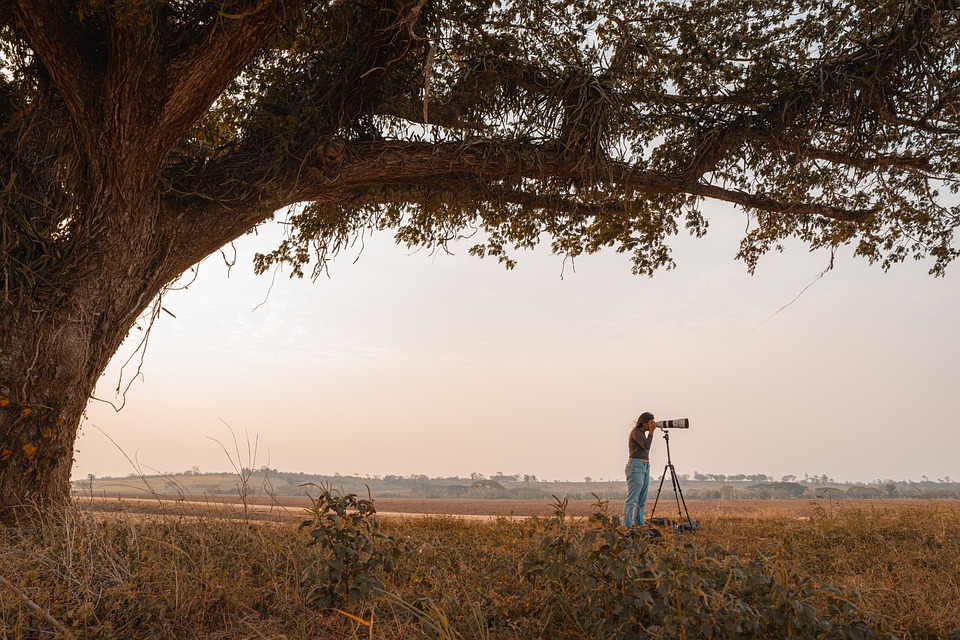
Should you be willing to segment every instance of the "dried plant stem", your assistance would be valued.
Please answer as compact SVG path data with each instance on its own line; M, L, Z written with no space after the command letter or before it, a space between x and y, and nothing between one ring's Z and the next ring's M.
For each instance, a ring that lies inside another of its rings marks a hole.
M14 585L1 575L0 577L0 584L4 585L20 598L30 609L38 613L65 638L72 640L76 637L46 611L36 603L20 589Z

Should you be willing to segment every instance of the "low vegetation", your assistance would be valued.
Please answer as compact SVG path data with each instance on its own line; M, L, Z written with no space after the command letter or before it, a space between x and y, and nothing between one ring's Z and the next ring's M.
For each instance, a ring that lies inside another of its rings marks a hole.
M890 506L885 502L811 502L802 518L774 511L748 516L707 512L695 534L666 531L654 544L643 531L625 531L611 507L599 501L592 517L568 518L563 500L555 500L552 518L466 520L448 517L378 519L372 501L319 486L311 507L297 519L255 520L253 513L187 512L159 515L74 507L35 530L9 530L0 539L0 638L74 637L79 638L541 638L941 638L959 637L960 575L960 507L949 501Z

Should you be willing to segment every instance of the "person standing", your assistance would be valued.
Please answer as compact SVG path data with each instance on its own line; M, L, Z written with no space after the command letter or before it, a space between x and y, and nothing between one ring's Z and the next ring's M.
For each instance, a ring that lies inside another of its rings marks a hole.
M628 527L644 525L644 512L649 483L649 455L656 424L654 415L649 412L643 412L640 416L630 433L628 441L629 458L625 470L627 485L627 496L624 506L623 525Z

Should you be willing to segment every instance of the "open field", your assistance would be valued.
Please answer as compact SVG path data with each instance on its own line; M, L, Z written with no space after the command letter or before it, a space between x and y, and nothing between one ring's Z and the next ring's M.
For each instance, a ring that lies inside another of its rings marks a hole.
M147 495L143 492L126 491L111 493L103 493L93 498L77 497L78 505L95 510L118 510L159 512L180 511L232 510L243 512L244 506L255 514L271 514L299 519L312 502L305 496L252 496L242 500L235 496L214 495L201 498L195 496L184 499L168 494ZM871 511L885 511L923 507L930 503L912 499L842 500L822 499L753 500L684 500L690 517L695 520L704 517L786 517L805 518L823 510L852 509ZM410 515L414 516L431 515L506 517L549 517L555 512L551 500L386 498L374 498L376 509L381 516ZM594 511L596 500L568 500L566 513L574 518L586 516ZM677 518L678 508L672 493L664 493L656 508L656 515ZM622 501L610 500L607 508L613 513L622 509ZM941 504L960 504L957 500L936 501ZM654 504L652 498L647 505L648 517Z
M332 493L311 505L305 498L280 499L274 505L251 499L247 504L145 499L78 499L76 507L35 531L0 536L0 639L53 637L96 638L460 638L467 639L584 638L957 638L960 630L960 505L955 501L880 500L688 501L690 515L702 523L695 535L666 531L658 544L617 526L618 503L608 502L605 514L595 503L485 500L376 500L380 524L362 513L366 505ZM311 506L322 516L300 531L297 526ZM661 503L657 515L676 516L676 503Z

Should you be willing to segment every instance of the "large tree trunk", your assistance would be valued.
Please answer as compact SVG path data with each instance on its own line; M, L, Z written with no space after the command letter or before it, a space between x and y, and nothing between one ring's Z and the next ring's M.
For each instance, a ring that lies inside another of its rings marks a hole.
M85 409L100 376L133 326L165 286L193 264L270 216L270 207L250 207L246 215L237 214L218 226L207 225L201 209L173 210L161 208L155 189L128 182L104 180L100 184L113 184L116 188L100 195L100 206L86 209L84 214L101 222L95 235L79 240L71 247L71 272L58 271L55 264L51 273L36 273L34 291L19 290L0 299L0 522L13 523L34 517L69 500L74 443Z
M82 273L63 278L53 287L27 295L22 291L13 299L0 301L0 487L0 522L22 521L68 500L74 443L86 405L103 370L135 322L167 282L176 277L185 265L172 264L155 225L126 225L99 238L95 251L82 251ZM141 205L138 212L142 214L147 207Z
M28 307L4 308L0 318L0 416L0 521L10 523L27 519L68 500L75 438L87 403L99 377L126 334L129 325L109 321L99 310L97 297L90 296L87 306L80 299L65 308L37 311ZM130 306L127 315L135 318L138 311Z
M35 312L30 308L23 307L16 309L4 309L0 322L0 402L5 405L0 411L0 520L11 522L31 515L68 499L74 442L86 402L117 337L94 339L95 332L79 309ZM97 315L91 310L90 317Z

